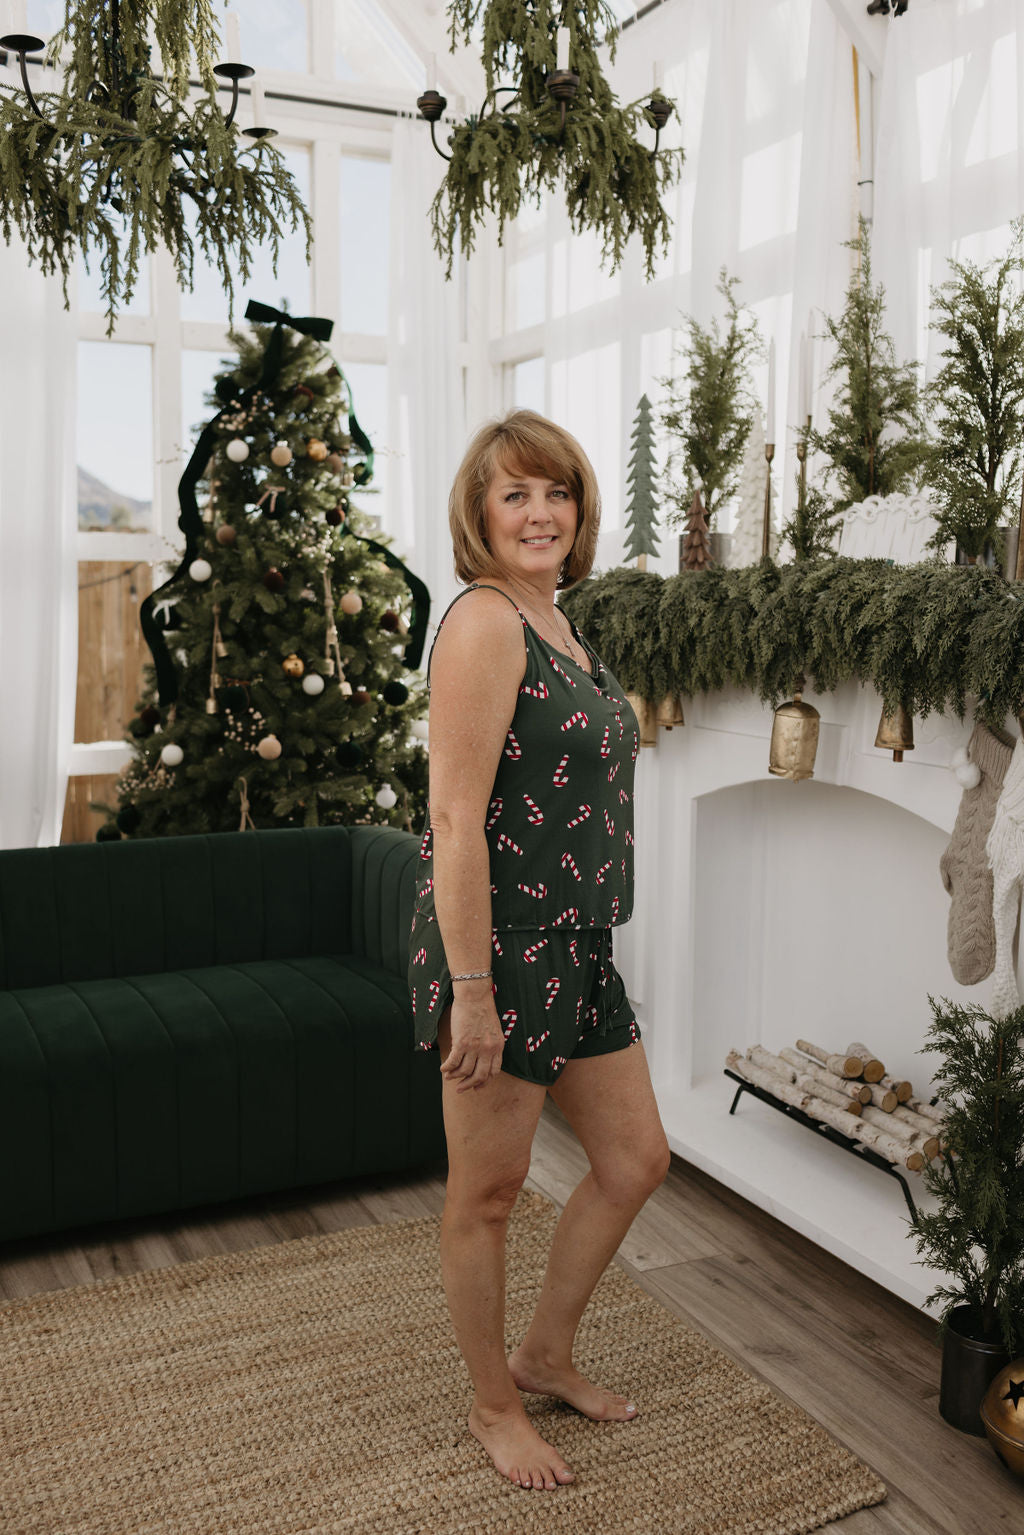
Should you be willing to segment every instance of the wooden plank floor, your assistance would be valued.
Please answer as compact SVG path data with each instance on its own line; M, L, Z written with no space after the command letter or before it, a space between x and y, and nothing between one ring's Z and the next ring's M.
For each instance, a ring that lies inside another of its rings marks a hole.
M797 1403L882 1477L890 1490L887 1501L829 1526L845 1535L979 1535L1024 1530L1024 1487L1000 1465L986 1442L951 1429L937 1413L940 1356L933 1321L690 1165L674 1158L669 1178L637 1219L618 1259L640 1286L742 1365ZM444 1196L444 1168L435 1167L411 1176L371 1178L285 1196L249 1200L179 1216L164 1216L0 1245L0 1301L67 1286L354 1225L440 1214ZM550 1102L538 1129L529 1184L561 1205L585 1170L585 1157L564 1120Z

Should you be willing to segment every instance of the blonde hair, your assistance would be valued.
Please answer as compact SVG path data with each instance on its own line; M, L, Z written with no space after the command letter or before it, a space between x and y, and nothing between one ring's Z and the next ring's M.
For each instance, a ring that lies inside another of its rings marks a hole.
M516 409L482 427L474 436L455 475L449 501L449 518L457 579L467 584L483 576L502 577L505 572L486 544L486 495L499 467L509 472L536 475L567 485L577 505L577 532L557 582L558 589L568 588L589 576L595 557L600 518L600 497L594 469L576 439L562 428L533 410Z

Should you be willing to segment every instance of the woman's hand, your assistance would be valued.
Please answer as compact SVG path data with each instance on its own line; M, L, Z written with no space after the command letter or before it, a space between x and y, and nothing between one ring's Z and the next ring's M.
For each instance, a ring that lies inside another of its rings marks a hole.
M456 989L451 1011L451 1048L441 1068L441 1074L444 1079L457 1085L457 1092L484 1087L501 1069L504 1039L489 983L479 995L460 996L461 984Z

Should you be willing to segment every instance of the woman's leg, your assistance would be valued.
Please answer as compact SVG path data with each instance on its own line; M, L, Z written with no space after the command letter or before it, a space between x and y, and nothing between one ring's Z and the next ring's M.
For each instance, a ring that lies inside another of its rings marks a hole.
M527 1335L508 1363L519 1389L556 1394L593 1419L630 1419L637 1409L624 1398L589 1383L572 1366L573 1343L581 1317L597 1283L643 1204L666 1175L671 1157L658 1112L642 1044L612 1053L568 1061L557 1084L549 1090L582 1142L591 1167L566 1204L555 1233L542 1292Z
M468 1425L501 1472L519 1486L551 1489L574 1478L563 1458L531 1426L509 1370L505 1349L505 1244L507 1220L529 1168L532 1141L545 1096L545 1088L501 1072L482 1088L460 1093L447 1081L442 1087L449 1170L441 1233L442 1276L457 1341L476 1391ZM447 1009L437 1034L442 1060L451 1046Z

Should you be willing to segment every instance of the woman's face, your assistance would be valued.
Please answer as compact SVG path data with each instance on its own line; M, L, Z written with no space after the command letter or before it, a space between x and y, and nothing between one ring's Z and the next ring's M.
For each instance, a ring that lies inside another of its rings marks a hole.
M485 497L486 538L492 555L511 577L533 584L554 585L561 565L571 551L578 526L578 507L570 487L565 482L498 466Z

